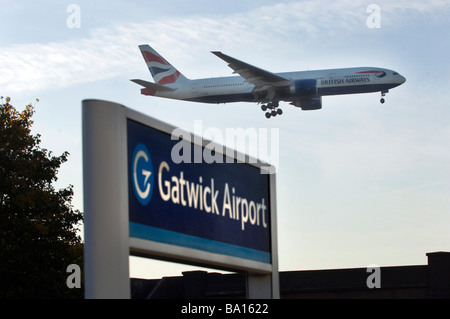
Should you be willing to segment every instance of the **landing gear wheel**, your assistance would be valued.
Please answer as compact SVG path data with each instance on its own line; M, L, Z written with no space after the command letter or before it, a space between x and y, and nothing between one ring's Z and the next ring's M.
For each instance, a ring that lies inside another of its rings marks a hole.
M381 97L380 102L381 104L385 103L384 95L385 97L386 93L390 92L389 91L389 90L385 90L381 91Z
M266 112L265 115L267 119L270 119L271 117L275 117L278 115L282 115L283 113L283 111L277 107L279 107L279 101L277 100L273 101L272 101L266 104L262 104L261 106L261 110L265 112Z

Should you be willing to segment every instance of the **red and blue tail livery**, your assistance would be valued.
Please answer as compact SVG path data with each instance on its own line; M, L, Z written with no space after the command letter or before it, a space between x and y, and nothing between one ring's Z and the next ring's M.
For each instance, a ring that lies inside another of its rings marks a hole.
M149 70L153 77L156 83L160 85L171 84L175 83L179 80L187 80L183 75L161 56L153 49L148 45L140 45L139 47Z
M370 67L360 67L277 73L267 71L217 51L211 52L227 63L237 76L220 77L191 80L187 78L152 48L148 45L140 45L139 48L155 83L137 79L130 80L144 87L141 91L142 94L165 98L214 104L236 102L252 102L259 103L267 118L281 115L282 111L279 107L279 101L285 101L304 110L316 110L322 108L322 96L348 94L380 92L381 96L380 102L385 103L384 95L391 89L402 84L407 80L397 72L389 69Z

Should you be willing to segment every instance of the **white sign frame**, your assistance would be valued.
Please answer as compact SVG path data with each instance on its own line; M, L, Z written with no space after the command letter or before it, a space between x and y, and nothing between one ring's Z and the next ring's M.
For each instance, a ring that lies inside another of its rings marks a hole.
M278 258L275 180L275 174L270 174L270 206L271 246L271 265L255 261L156 242L129 237L128 195L127 118L169 134L173 131L175 127L132 110L120 104L101 100L82 100L83 132L83 174L84 184L85 282L85 298L130 298L129 261L129 254L150 257L154 256L159 259L176 260L181 263L193 264L214 268L248 272L247 291L247 298L279 298ZM250 165L268 168L270 172L276 171L273 167L246 156ZM224 148L225 154L233 154L233 150ZM202 138L193 138L193 143L201 140L205 144ZM237 158L244 158L241 153Z

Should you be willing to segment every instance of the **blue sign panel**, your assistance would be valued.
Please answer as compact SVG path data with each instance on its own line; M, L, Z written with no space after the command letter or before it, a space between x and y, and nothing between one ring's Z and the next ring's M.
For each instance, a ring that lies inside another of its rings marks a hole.
M271 264L271 244L269 174L260 174L260 168L244 163L232 162L223 155L215 154L213 163L181 161L173 156L190 150L193 155L204 151L201 146L178 140L172 140L171 135L128 119L127 119L129 183L129 209L130 237L153 241Z

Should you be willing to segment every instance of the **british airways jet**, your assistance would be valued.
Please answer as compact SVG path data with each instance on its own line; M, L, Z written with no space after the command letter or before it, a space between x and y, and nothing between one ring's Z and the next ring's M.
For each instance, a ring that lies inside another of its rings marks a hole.
M259 103L267 118L283 114L279 106L279 101L285 101L304 110L316 110L322 108L322 96L333 95L377 92L381 92L381 103L385 102L384 97L389 90L404 83L406 79L398 73L392 70L372 67L362 67L279 73L273 73L256 67L217 51L211 52L227 63L237 76L198 79L194 80L189 80L152 48L148 45L139 45L140 50L153 78L156 83L136 79L130 80L144 87L140 94L179 100L208 103L253 102Z

